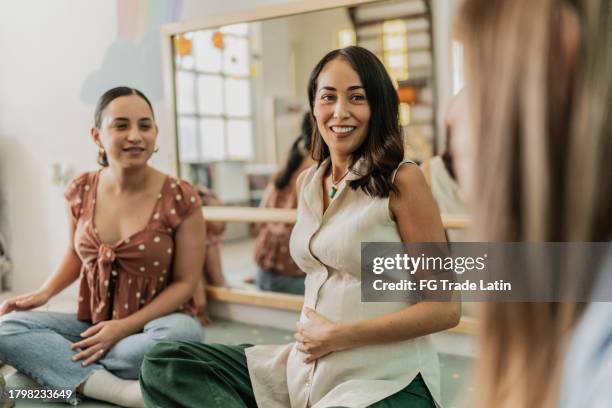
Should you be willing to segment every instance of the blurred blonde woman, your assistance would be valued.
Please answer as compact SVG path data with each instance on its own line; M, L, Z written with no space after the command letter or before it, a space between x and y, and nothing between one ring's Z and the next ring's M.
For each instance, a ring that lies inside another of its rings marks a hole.
M468 0L463 4L458 17L459 35L464 42L471 129L475 158L473 172L458 176L466 181L473 198L476 240L497 242L512 241L544 242L549 241L608 241L612 230L612 218L608 207L611 200L611 176L607 162L611 154L609 110L611 77L610 56L610 7L607 0L590 0L571 2L559 0ZM477 367L478 407L554 407L559 401L559 384L567 342L583 307L575 303L488 303L483 315L480 360Z

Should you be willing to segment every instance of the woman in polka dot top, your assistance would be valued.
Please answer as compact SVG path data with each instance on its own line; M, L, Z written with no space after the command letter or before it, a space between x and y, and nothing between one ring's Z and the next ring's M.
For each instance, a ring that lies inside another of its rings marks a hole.
M192 297L203 269L205 241L205 223L200 209L201 201L195 189L186 182L164 174L148 165L148 161L156 150L157 128L151 103L139 90L124 87L108 90L98 101L91 135L99 150L98 160L101 170L80 175L69 184L65 194L69 209L71 242L58 271L37 291L7 300L0 308L0 357L47 388L69 390L124 406L144 406L137 380L142 357L157 342L163 340L200 341L203 334L201 325L194 317L196 310ZM80 281L77 314L28 311L43 304L76 280Z

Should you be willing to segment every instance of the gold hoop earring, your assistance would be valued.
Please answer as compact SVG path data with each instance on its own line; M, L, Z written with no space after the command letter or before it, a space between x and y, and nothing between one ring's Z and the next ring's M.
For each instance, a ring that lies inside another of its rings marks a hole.
M99 164L104 167L108 166L108 159L104 148L100 145L99 144L98 151L98 158L97 160L98 164Z

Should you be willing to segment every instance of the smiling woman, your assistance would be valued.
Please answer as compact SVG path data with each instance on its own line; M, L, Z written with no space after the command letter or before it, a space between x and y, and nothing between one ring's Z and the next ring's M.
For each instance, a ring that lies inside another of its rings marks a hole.
M104 126L108 128L108 132L104 133L110 135L113 133L125 132L131 119L127 117L117 116L116 113L125 112L126 106L131 102L138 106L138 111L135 119L138 123L140 130L139 134L142 139L142 144L133 144L132 138L132 146L118 147L119 150L124 150L134 149L136 153L145 151L144 145L154 146L157 135L157 127L154 123L154 116L153 109L149 100L138 90L129 88L119 87L110 90L103 95L98 102L94 116L95 126L92 130L92 137L99 148L98 163L105 168L109 165L107 153L108 150L100 139L100 133L99 129L103 129L103 113L107 108L116 112L108 112ZM125 100L130 96L136 97L134 99L129 101ZM122 99L117 99L121 97L125 97ZM116 102L111 105L114 100Z
M397 95L383 64L370 64L366 62L373 55L362 47L349 47L328 53L313 70L309 81L308 92L310 107L318 129L313 142L313 157L320 163L331 156L332 163L338 163L339 167L333 166L331 179L326 181L326 192L337 185L348 171L348 165L342 157L352 156L352 163L362 160L364 164L360 177L349 184L354 188L363 186L364 191L375 196L386 197L393 188L389 178L403 158L404 152L398 118L398 104ZM372 114L370 106L381 107Z
M346 61L337 59L330 62L321 72L318 80L320 85L316 95L314 114L320 124L319 132L329 150L340 153L349 154L356 150L362 143L368 133L368 125L371 114L366 98L365 91L357 74ZM338 85L339 89L332 86L330 84Z
M99 99L91 135L98 147L101 170L80 175L70 183L65 195L68 202L71 240L58 271L37 291L9 299L0 306L0 355L6 362L32 377L46 388L71 391L70 402L75 402L76 390L90 397L129 407L144 407L137 378L143 356L156 342L167 339L200 341L202 334L200 323L195 319L196 305L192 297L203 267L205 228L199 196L191 185L166 175L149 166L148 162L154 151L158 131L151 105L144 95L135 89L121 87L109 90ZM41 306L76 280L80 281L77 314L38 312L29 310Z
M438 358L428 335L454 326L458 323L460 308L456 303L423 302L415 304L404 302L361 303L361 241L445 242L441 220L430 191L417 166L404 164L398 117L398 98L384 67L373 53L355 46L329 52L313 69L308 89L312 120L315 125L313 155L318 162L304 171L297 181L298 200L297 217L290 241L290 254L297 266L306 273L304 303L293 343L277 346L235 346L169 342L157 345L145 358L140 379L145 400L150 406L221 407L316 407L347 406L432 408L440 401L439 369Z

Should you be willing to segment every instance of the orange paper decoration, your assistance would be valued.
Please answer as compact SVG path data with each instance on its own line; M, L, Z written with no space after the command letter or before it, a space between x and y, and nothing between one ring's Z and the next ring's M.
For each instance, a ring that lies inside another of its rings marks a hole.
M222 50L225 48L223 32L217 31L213 33L212 37L212 41L215 48Z
M174 37L175 54L181 57L187 56L192 54L192 44L191 40L186 38L182 35L178 35Z
M417 88L413 87L402 87L397 90L397 91L400 102L412 104L417 102L418 100L418 92Z

